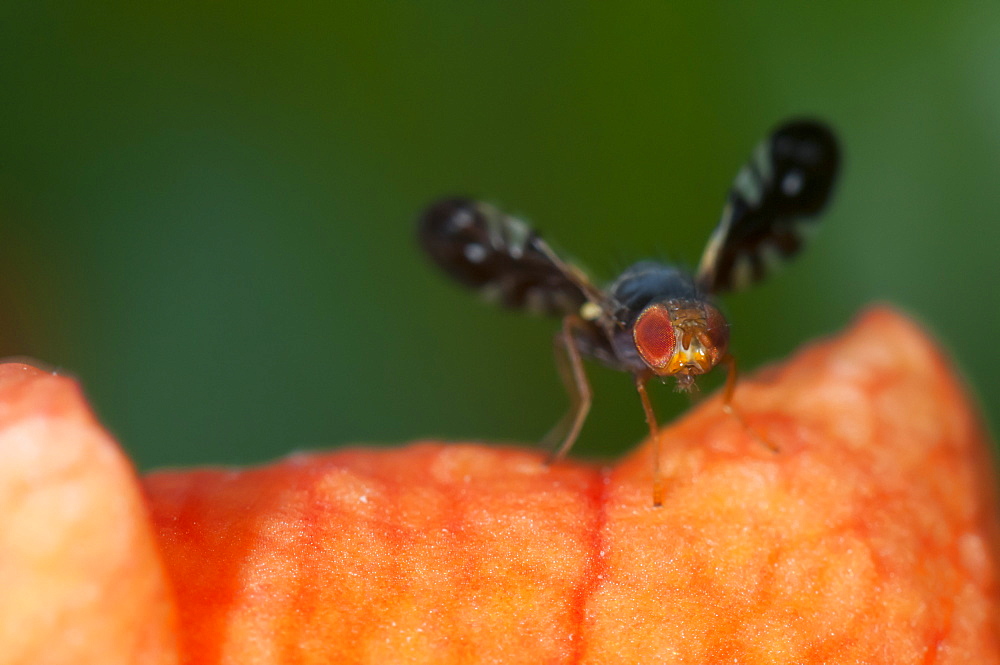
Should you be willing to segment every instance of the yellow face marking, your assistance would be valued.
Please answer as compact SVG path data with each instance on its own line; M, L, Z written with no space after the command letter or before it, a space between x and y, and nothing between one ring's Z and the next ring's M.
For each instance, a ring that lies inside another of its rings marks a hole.
M687 345L683 345L676 349L663 373L668 375L677 374L703 374L708 372L712 367L711 355L702 343L697 337L691 337ZM685 337L690 336L690 332L686 332Z

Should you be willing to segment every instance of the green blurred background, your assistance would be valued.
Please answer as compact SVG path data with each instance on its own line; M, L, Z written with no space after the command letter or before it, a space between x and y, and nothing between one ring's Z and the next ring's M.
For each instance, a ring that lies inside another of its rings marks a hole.
M536 442L567 405L550 357L554 322L494 310L427 266L413 243L412 221L424 204L444 194L469 193L528 216L556 244L606 279L634 259L652 256L694 263L719 215L730 180L759 138L784 116L808 112L835 124L845 145L847 168L821 234L797 263L754 291L727 298L735 351L746 369L784 356L806 341L842 328L873 300L894 303L926 323L954 354L993 420L1000 400L1000 372L997 250L1000 240L1000 4L718 3L589 4L580 2L297 3L293 9L272 2L55 3L6 1L0 9L0 355L27 354L80 377L97 413L142 466L259 462L295 450L358 443L395 443L426 436ZM591 366L596 400L577 452L610 456L629 449L646 430L629 376ZM664 421L687 407L685 400L664 387L654 392Z

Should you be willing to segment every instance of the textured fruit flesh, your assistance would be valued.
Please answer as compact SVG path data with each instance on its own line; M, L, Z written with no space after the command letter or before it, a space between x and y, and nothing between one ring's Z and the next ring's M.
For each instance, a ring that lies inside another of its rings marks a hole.
M666 494L663 508L651 507L651 458L646 445L612 468L569 462L547 470L531 450L427 442L391 451L357 450L297 456L261 469L153 474L146 481L164 551L177 585L188 655L195 662L300 662L709 663L1000 663L1000 623L998 517L986 441L959 383L922 332L896 314L878 309L837 339L807 348L792 361L739 384L735 398L749 426L779 449L774 453L711 399L662 433Z
M173 601L139 483L127 459L112 438L96 422L75 382L19 363L0 364L0 665L108 664L164 665L178 662Z
M568 461L547 469L534 449L426 442L395 449L357 449L297 455L261 468L164 471L137 480L116 446L94 420L73 381L14 364L0 369L0 663L171 663L236 663L723 663L1000 663L1000 522L989 445L967 395L938 351L912 323L887 310L874 310L845 333L739 383L734 399L752 433L711 398L663 432L664 507L653 508L649 442L613 466Z

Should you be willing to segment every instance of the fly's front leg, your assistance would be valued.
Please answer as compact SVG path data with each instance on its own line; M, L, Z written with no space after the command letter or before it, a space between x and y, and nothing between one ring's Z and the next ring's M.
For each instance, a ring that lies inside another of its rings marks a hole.
M662 506L664 495L664 490L660 466L661 447L657 421L646 387L650 374L637 374L635 378L637 390L639 394L652 440L653 458L653 503L654 507Z
M735 357L728 353L723 356L721 362L727 366L727 378L723 393L723 410L727 413L734 415L742 420L735 410L732 404L733 395L738 377L738 369Z
M727 367L727 377L725 386L723 392L723 402L722 407L725 412L738 420L745 430L751 434L759 443L773 452L779 452L778 447L760 435L751 428L743 416L733 403L733 398L738 376L737 364L735 358L731 355L727 353L721 360Z
M573 330L583 322L576 316L567 316L563 321L562 330L555 336L554 349L557 368L570 398L570 409L543 440L543 445L551 451L546 463L551 464L562 459L576 441L590 408L592 400L592 391L584 370L582 359L573 336Z

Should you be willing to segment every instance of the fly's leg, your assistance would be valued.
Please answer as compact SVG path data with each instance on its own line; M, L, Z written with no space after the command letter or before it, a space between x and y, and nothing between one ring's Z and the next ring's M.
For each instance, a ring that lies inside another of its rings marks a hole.
M738 376L737 364L735 359L731 354L727 354L720 360L727 366L727 377L725 386L723 392L723 402L722 407L725 412L735 418L749 434L762 445L775 453L779 452L779 448L775 445L760 435L750 427L742 414L733 403L733 398Z
M660 466L661 448L657 420L650 401L646 387L649 378L648 374L636 374L635 379L637 388L650 432L653 445L653 504L655 508L663 505L664 489Z
M570 398L570 408L563 417L544 438L542 445L551 451L546 463L552 464L562 459L576 441L590 408L592 400L592 391L584 370L582 359L573 337L573 331L581 322L576 316L567 316L563 321L562 330L555 336L554 351L557 368Z

